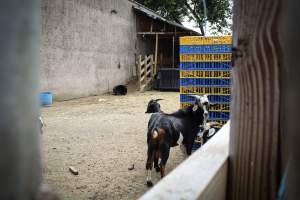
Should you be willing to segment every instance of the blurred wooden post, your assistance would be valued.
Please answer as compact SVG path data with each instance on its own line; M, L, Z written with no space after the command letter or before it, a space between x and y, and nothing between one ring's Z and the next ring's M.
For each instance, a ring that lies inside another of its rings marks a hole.
M0 36L1 40L0 53L0 64L1 68L0 77L0 91L1 95L0 102L0 128L1 132L0 143L0 199L27 200L33 199L38 192L42 179L42 175L40 157L40 134L38 126L39 109L38 94L38 70L39 65L38 61L39 55L39 35L41 28L39 20L40 14L40 5L38 0L12 0L8 1L1 1L0 6Z
M174 59L175 51L174 53L175 49L175 36L173 36L172 39L172 68L174 68Z
M286 0L282 1L281 10L282 16L279 22L281 23L280 30L281 35L280 40L282 44L282 52L284 52L284 68L281 69L281 72L284 76L282 83L283 94L281 96L283 97L281 102L283 106L281 119L282 123L280 123L281 131L280 144L281 142L281 153L282 157L281 162L282 167L281 170L281 177L285 171L287 174L285 199L299 199L300 193L299 187L300 183L300 175L299 171L300 167L300 150L299 146L300 142L300 134L299 118L300 108L299 104L300 100L300 81L299 77L300 71L300 58L299 54L300 48L300 28L299 24L300 14L300 0Z
M155 56L154 60L155 60L154 70L154 74L158 73L157 72L157 62L158 48L158 34L156 34L156 38L155 42L156 40L155 45Z
M139 55L138 58L138 65L137 66L138 72L137 77L138 75L138 88L140 91L141 87L141 55Z
M280 118L279 114L280 108L280 72L282 57L280 44L278 38L278 33L280 30L278 26L278 20L280 8L280 0L235 0L234 5L234 23L233 34L235 51L233 53L234 62L233 73L233 81L231 115L230 154L229 195L229 199L236 200L251 200L253 199L258 200L275 199L278 190L279 178L279 126Z
M150 57L151 69L151 77L153 80L154 76L154 63L153 56L151 53Z
M148 67L147 68L148 59L147 55L144 56L144 60L145 74L145 82L147 82L149 78L147 75Z

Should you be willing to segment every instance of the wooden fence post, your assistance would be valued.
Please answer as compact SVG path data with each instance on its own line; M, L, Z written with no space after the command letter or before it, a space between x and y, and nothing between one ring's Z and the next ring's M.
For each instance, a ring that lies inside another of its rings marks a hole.
M150 55L151 71L151 77L153 80L154 77L154 73L155 75L154 70L154 65L153 54Z
M155 60L154 70L154 74L158 73L157 72L157 62L158 48L158 34L156 34L156 38L155 42L156 40L155 45L155 56L154 60Z
M148 71L147 63L148 65L148 57L146 54L144 60L145 74L145 85L147 83L148 79L147 73Z
M233 71L233 81L231 115L230 154L229 195L229 199L236 200L254 200L275 199L278 187L279 157L278 151L279 147L279 136L280 84L280 75L279 70L281 66L281 49L278 38L278 20L280 8L280 0L235 0L234 5L234 41L233 45L236 49L233 53L234 64Z
M138 88L140 91L141 87L141 55L139 55L138 58Z
M0 91L1 95L0 102L0 128L1 132L0 145L0 199L29 200L34 199L38 192L42 181L42 174L40 158L40 136L38 119L39 115L38 88L38 70L40 66L38 62L39 54L39 42L40 27L39 23L40 13L40 1L36 0L30 0L26 1L20 0L1 1L0 12L1 41L0 54L0 64L1 68L0 77Z

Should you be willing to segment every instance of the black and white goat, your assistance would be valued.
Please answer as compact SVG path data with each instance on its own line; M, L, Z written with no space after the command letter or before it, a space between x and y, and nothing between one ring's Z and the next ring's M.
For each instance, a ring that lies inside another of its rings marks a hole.
M206 124L200 127L200 131L198 133L196 137L195 142L196 143L200 144L200 146L204 145L208 140L214 136L221 127L221 126L222 125L217 122L207 122Z
M151 174L153 163L156 171L160 171L162 178L165 174L165 166L167 162L169 155L171 147L178 145L177 142L181 133L183 137L183 141L182 143L186 148L186 152L189 156L192 150L193 144L199 128L199 125L201 125L208 114L207 108L208 104L205 103L203 96L193 95L195 102L191 105L185 108L180 109L176 112L169 114L164 113L160 112L152 114L148 123L147 142L148 146L146 167L147 173L147 185L150 186L152 185ZM158 165L158 159L161 159L160 163Z

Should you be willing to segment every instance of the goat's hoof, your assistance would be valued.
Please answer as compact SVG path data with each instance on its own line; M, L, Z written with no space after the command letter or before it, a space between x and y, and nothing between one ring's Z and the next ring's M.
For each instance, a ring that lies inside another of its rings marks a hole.
M160 167L155 167L156 172L160 172Z
M147 181L146 184L148 187L152 187L153 185L152 181Z

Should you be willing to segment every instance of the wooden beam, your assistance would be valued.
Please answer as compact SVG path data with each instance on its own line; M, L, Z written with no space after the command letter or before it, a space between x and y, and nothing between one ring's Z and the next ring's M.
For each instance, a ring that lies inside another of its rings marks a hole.
M151 20L150 31L151 32L153 32L153 20Z
M141 76L144 72L145 74L146 68L145 67L141 67L140 75L141 73Z
M145 55L144 62L144 71L145 69L144 77L147 83L147 77L148 79L147 74L148 70L147 67L148 61L148 57L149 56Z
M146 76L144 75L145 76L141 77L140 82L142 86L143 84L142 83L145 79Z
M154 35L152 36L159 35L190 35L190 32L137 32L138 35Z
M175 53L174 51L175 45L175 36L173 36L172 39L172 66L174 69L174 57Z
M148 75L150 75L152 73L151 70L149 70L147 71L145 76L148 77Z
M145 61L141 61L140 66L141 64L141 69L142 67L143 66Z
M154 61L152 53L150 58L151 68L151 73L152 71L151 76L152 80L154 77Z
M154 57L155 62L154 69L154 76L157 72L157 61L158 47L158 34L156 34L155 47L155 59Z
M138 63L137 70L138 68L137 72L138 70L137 76L138 74L138 87L140 91L141 87L141 61L142 63L141 59L141 55L139 55L138 58Z
M147 67L145 67L148 71L148 68L153 64L150 62L145 65Z

